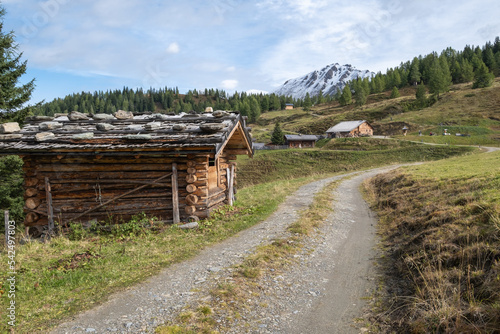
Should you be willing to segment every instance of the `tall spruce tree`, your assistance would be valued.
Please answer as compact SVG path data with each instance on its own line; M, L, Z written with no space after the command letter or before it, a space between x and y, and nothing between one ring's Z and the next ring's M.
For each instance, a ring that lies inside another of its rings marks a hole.
M23 108L24 104L29 100L35 87L34 79L23 85L19 85L19 78L26 73L27 65L27 61L21 61L22 53L17 52L18 47L15 41L14 31L3 33L3 17L5 14L5 10L0 4L0 96L0 120L11 119L22 122L30 108Z
M342 91L342 93L339 100L340 105L344 106L348 105L352 103L352 95L351 90L349 85L346 85Z
M475 78L473 85L473 88L483 88L491 86L494 78L494 74L490 73L488 68L485 63L481 61L479 65L474 74Z
M283 145L285 141L283 132L282 132L279 121L276 123L271 136L271 142L275 145Z

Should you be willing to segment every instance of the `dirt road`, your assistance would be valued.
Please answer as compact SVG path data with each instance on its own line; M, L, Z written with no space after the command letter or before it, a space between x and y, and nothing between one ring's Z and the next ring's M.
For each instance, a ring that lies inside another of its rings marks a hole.
M346 178L335 191L334 211L323 226L318 236L307 241L302 254L297 255L299 263L277 277L264 277L260 283L266 291L238 324L231 332L240 333L357 333L353 319L362 315L363 298L374 285L371 261L374 242L374 231L375 219L358 191L362 180L397 167L392 166L359 173L352 173L311 183L302 187L282 204L277 211L264 222L240 233L236 236L203 251L195 258L170 267L144 283L111 297L108 302L78 316L74 320L61 325L52 333L152 333L157 326L177 315L185 305L207 297L207 290L214 280L223 278L231 272L230 266L238 263L258 245L287 234L286 227L299 218L299 211L311 205L314 194L333 181Z

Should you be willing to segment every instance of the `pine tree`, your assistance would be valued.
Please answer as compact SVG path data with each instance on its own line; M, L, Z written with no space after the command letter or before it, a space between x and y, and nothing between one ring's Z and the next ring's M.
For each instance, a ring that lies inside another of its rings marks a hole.
M472 64L466 59L464 59L461 65L461 69L460 82L467 83L465 82L470 82L474 80L474 73Z
M395 86L394 86L391 93L390 98L392 99L400 97L400 93L397 87Z
M342 91L342 93L340 97L339 102L343 107L352 103L352 94L349 85L346 85Z
M482 88L491 86L494 78L494 74L490 73L488 68L485 63L481 61L481 62L478 67L474 74L475 80L473 84L473 88Z
M283 145L285 141L283 132L282 132L279 121L276 123L271 136L271 142L275 145Z
M447 63L445 59L435 58L433 62L429 71L429 82L428 84L430 92L437 95L439 99L439 94L448 91L451 84L451 77Z
M411 64L410 73L410 82L412 85L416 85L420 82L421 78L421 74L419 70L419 61L417 57L415 57L412 62Z
M356 105L359 106L366 104L367 98L367 94L362 86L363 85L358 85L357 89L355 91L355 95Z
M27 65L27 61L21 61L22 53L17 53L17 44L15 44L14 32L3 33L3 17L5 14L5 9L0 6L0 114L0 119L12 119L22 123L30 108L23 108L23 106L30 98L35 86L34 79L23 85L18 85L20 77L26 73Z
M422 84L417 87L416 94L416 101L418 106L422 107L426 104L427 100L426 95L426 87Z
M309 92L307 92L305 97L304 100L303 105L303 109L307 111L312 105L312 103Z

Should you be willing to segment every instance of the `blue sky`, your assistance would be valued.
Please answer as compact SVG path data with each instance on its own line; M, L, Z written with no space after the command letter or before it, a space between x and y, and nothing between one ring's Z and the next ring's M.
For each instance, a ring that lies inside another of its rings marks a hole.
M391 0L330 1L326 0L186 0L182 1L136 0L0 0L7 11L4 21L4 31L14 30L19 47L28 63L28 71L25 80L35 77L37 86L31 102L62 97L73 92L118 89L124 87L179 87L181 93L190 89L221 88L229 92L257 90L272 91L285 81L302 75L331 63L351 64L362 70L384 71L418 55L441 50L449 46L461 50L466 45L482 45L500 35L500 0L459 1Z

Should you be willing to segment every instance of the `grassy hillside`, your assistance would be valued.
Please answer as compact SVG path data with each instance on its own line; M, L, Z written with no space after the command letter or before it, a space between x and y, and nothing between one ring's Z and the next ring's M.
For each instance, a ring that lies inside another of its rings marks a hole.
M254 137L260 142L268 142L275 122L279 121L285 133L323 134L330 127L341 121L363 119L369 121L375 128L375 135L401 136L401 128L406 125L410 130L410 135L406 139L437 143L500 146L500 79L497 78L492 87L481 89L472 89L472 84L453 85L449 93L442 94L437 102L428 108L412 111L406 111L408 102L415 100L416 87L407 87L400 90L401 97L394 99L389 98L390 92L383 93L369 96L367 104L360 107L353 105L342 107L336 102L314 106L310 111L304 111L300 108L290 111L269 112L261 115L257 123L252 125ZM452 136L441 136L445 127ZM457 137L454 133L467 134L471 137ZM429 132L439 133L439 136L429 136ZM418 137L419 130L423 132L424 136Z
M318 174L327 174L358 170L395 163L436 160L471 152L473 148L463 147L445 147L433 146L388 140L380 140L356 138L347 141L347 148L355 146L357 150L347 151L337 151L335 140L325 145L323 149L293 149L274 151L258 151L252 160L243 156L238 158L238 186L241 187L278 180L282 180Z
M367 186L375 209L380 217L379 231L384 251L383 267L386 296L378 312L379 327L387 331L422 333L426 332L497 333L500 325L500 152L466 156L406 168L374 178Z

